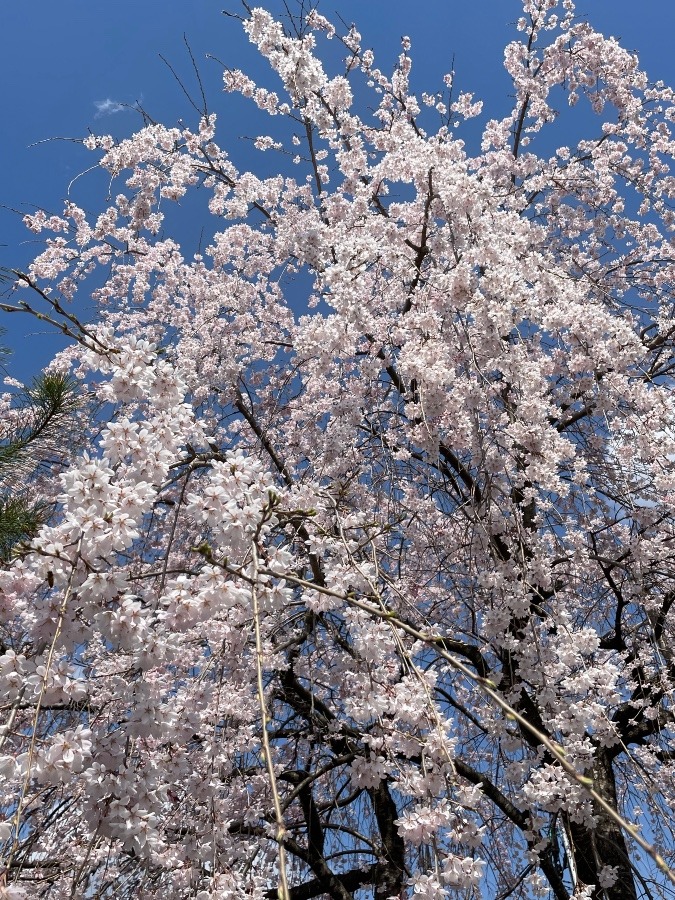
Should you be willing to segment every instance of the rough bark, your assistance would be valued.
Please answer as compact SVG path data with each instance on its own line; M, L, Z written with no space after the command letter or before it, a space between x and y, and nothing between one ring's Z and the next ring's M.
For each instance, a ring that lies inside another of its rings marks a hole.
M600 809L596 807L594 813L596 824L592 829L580 824L570 822L570 832L578 880L586 885L595 884L594 900L637 900L638 895L625 837L621 829ZM595 789L616 808L617 804L616 782L610 755L607 750L599 750L592 771ZM617 879L611 887L601 889L599 885L599 874L604 865L617 868Z

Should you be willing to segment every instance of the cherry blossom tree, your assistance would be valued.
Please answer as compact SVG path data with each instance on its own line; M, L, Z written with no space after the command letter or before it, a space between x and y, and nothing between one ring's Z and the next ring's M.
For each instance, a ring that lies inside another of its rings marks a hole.
M69 202L61 216L29 215L27 224L46 244L4 305L49 319L74 339L49 370L73 373L98 410L79 409L83 446L53 488L59 507L28 548L1 571L2 813L3 884L11 898L318 898L663 898L675 896L675 735L673 731L675 498L673 175L675 93L649 81L635 56L576 17L572 0L523 0L523 16L504 56L515 99L509 114L488 121L475 156L462 143L462 122L481 113L480 100L455 91L450 73L441 93L412 95L408 39L392 75L382 72L354 27L342 35L314 9L284 27L263 9L245 9L242 29L270 65L272 91L237 70L224 72L225 90L242 93L272 118L258 149L287 152L273 178L240 171L216 141L216 116L205 108L196 130L148 122L129 140L93 135L84 142L112 180L111 200L97 217ZM188 191L209 202L204 252L182 251L170 228ZM580 120L589 133L574 145L555 148L557 112L577 104L594 112ZM81 325L67 304L84 291L97 301L97 320Z

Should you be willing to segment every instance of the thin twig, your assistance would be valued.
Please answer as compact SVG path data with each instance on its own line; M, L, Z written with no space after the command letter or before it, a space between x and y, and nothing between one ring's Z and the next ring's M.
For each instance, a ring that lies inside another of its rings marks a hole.
M256 649L256 668L257 690L261 714L261 733L264 758L268 774L273 801L276 824L276 840L278 845L279 861L279 879L278 892L279 900L290 900L290 896L286 871L286 858L284 842L286 832L281 803L276 778L267 728L269 720L264 693L263 664L263 653L257 580L258 572L258 558L257 549L253 541L252 546L252 573L251 588L253 619Z

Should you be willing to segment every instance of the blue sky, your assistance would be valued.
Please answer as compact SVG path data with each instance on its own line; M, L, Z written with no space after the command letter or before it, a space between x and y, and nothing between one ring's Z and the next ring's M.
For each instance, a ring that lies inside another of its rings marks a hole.
M92 156L64 138L80 138L90 130L122 137L141 125L137 114L119 105L140 102L154 118L172 126L180 117L192 125L195 115L160 55L164 55L190 86L194 81L183 39L185 32L200 68L210 105L219 115L217 141L229 150L238 166L245 167L255 152L243 138L265 132L258 117L238 99L221 93L221 65L205 57L209 52L230 66L243 68L254 77L265 78L265 68L236 21L221 14L223 6L238 12L238 0L63 0L22 0L3 5L4 40L0 61L3 139L0 143L0 205L27 212L38 206L59 213L70 181L94 161ZM512 24L521 12L516 0L323 0L319 9L331 19L357 23L366 45L374 48L381 67L388 70L399 52L401 35L411 36L415 90L437 90L454 57L457 89L474 91L484 102L488 118L507 112L509 84L502 63L503 46L516 34ZM675 2L668 0L579 0L576 7L599 29L620 38L623 45L637 51L651 78L675 83L675 55L671 47L675 28ZM26 317L0 315L9 332L6 342L15 350L10 371L26 381L62 346L57 337ZM0 208L0 265L23 269L38 248L16 214ZM85 175L72 185L73 198L92 213L103 207L105 187L100 179ZM274 12L282 8L279 0L259 3Z

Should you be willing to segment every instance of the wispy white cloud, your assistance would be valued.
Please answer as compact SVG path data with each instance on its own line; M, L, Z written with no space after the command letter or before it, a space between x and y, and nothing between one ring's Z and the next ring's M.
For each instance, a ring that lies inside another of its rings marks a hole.
M108 98L106 99L93 101L96 108L96 118L114 114L130 109L129 105Z

